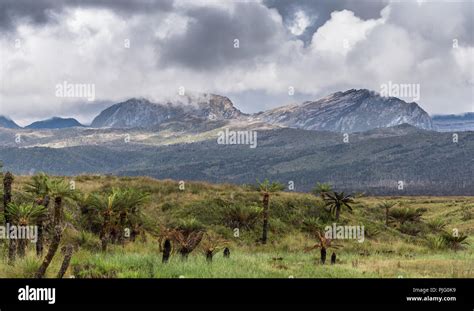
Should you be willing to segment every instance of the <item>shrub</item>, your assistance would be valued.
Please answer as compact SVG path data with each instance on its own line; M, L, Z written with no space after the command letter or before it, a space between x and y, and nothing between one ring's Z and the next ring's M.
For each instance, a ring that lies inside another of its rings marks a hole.
M256 205L249 206L241 204L236 204L227 207L223 213L223 222L231 228L244 228L249 229L253 228L263 211L263 208Z
M445 220L441 218L436 218L438 219L433 219L427 222L428 227L432 230L438 232L443 230L446 226L447 225Z
M429 248L435 250L439 250L444 249L446 248L446 244L444 239L440 236L439 236L430 235L426 237L426 243Z
M399 228L400 232L413 236L417 236L421 231L420 227L418 225L411 223L402 223Z
M441 236L447 246L455 251L460 250L464 248L464 245L468 245L469 243L465 240L469 237L466 235L461 233L455 234L447 232L443 232Z
M473 213L470 206L469 206L466 205L461 207L461 218L463 221L467 221L472 219L473 217Z
M427 209L419 208L415 209L415 208L404 207L401 207L397 208L392 208L389 213L389 217L393 220L397 222L401 225L402 225L407 222L419 222L421 219L421 217L426 210Z

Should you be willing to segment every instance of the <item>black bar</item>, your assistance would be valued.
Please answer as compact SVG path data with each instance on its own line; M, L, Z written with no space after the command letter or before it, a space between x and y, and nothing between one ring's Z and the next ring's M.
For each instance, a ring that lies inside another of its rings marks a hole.
M0 279L0 305L48 305L47 301L18 301L19 289L28 285L31 288L55 288L55 305L72 304L188 304L269 304L345 304L384 305L388 304L439 307L455 310L454 306L470 306L469 311L474 309L474 279L61 279ZM455 301L436 301L408 302L407 297L455 297ZM414 292L414 288L421 289L429 289L427 293ZM440 289L456 291L441 293ZM8 310L8 306L1 310Z

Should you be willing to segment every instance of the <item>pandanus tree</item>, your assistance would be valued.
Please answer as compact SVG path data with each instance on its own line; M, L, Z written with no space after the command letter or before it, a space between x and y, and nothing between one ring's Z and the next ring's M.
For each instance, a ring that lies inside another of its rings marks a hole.
M18 232L22 232L27 233L30 225L34 224L38 218L43 217L47 213L46 209L42 206L33 204L24 204L9 203L7 207L6 214L12 224L18 227ZM25 254L26 244L28 241L28 237L18 237L17 252L20 257L24 257Z
M318 240L317 244L315 244L315 245L305 249L306 252L316 249L320 248L320 260L322 264L325 264L326 259L327 255L327 250L330 248L337 249L340 247L337 245L333 244L331 239L326 237L319 231L317 231L317 235L316 236ZM334 257L334 262L335 260L335 255Z
M43 173L41 173L32 177L30 182L28 182L24 188L25 192L30 195L34 203L40 206L42 206L47 210L49 206L51 192L49 186L49 179L47 175ZM44 238L44 229L45 216L38 217L36 222L38 233L37 231L37 235L36 250L37 256L42 256L43 252Z
M336 222L340 217L340 213L343 206L347 207L352 212L352 208L350 204L354 203L353 197L354 196L350 194L348 195L344 194L344 192L337 192L335 191L330 193L326 193L324 199L326 203L326 204L330 209L331 214L335 215Z
M283 190L283 185L279 183L275 182L271 182L267 178L262 182L257 181L257 186L258 190L263 196L263 221L262 236L261 240L262 244L266 244L268 236L269 216L269 210L270 194L276 192Z
M149 201L149 194L133 189L128 189L121 192L120 199L120 204L117 204L117 208L116 212L118 215L118 240L122 245L125 240L125 227L128 226L129 231L131 227L133 239L135 239L136 235L140 233L140 227L142 222L142 218L141 209L145 203Z
M47 185L50 196L54 201L53 226L60 226L63 219L63 205L64 201L74 201L77 196L77 192L71 187L69 183L68 183L62 179L52 179L47 181Z
M173 237L173 230L164 226L160 226L158 237L159 250L162 254L162 263L166 263L168 262L171 255L172 250L172 246L171 241Z
M467 240L468 236L464 234L460 233L455 234L447 232L443 232L441 236L443 242L450 248L456 252L457 251L463 249L465 245L469 245L468 241Z
M389 224L389 213L390 209L394 207L394 206L398 204L397 202L389 201L383 201L378 205L379 207L384 209L385 211L385 223L387 227Z
M185 260L187 259L189 254L197 247L198 247L205 233L202 224L194 218L188 219L183 219L178 222L171 231L170 235L169 235L177 247L182 259Z
M203 251L205 256L208 263L211 263L213 259L214 254L224 247L225 246L227 242L218 235L212 232L208 232L206 233L205 233L200 245L200 246Z
M141 222L141 213L140 209L148 199L148 194L132 189L123 190L119 189L113 189L111 194L106 196L97 194L93 194L88 198L88 203L94 210L95 219L99 219L101 222L100 238L102 242L102 250L105 252L112 233L116 234L118 240L122 243L124 242L125 225L134 228Z
M119 192L115 188L110 195L106 196L95 194L91 195L89 203L92 207L96 209L99 214L102 218L102 224L100 234L100 238L102 246L102 251L106 251L108 246L110 225L113 211L117 209L117 207L120 203Z
M52 224L53 228L52 237L47 254L46 255L36 274L36 278L43 278L46 273L46 271L54 257L59 247L62 236L62 229L61 225L64 217L63 208L63 201L74 201L77 195L76 191L70 187L68 183L61 179L53 179L47 181L47 183L50 195L54 200L54 208Z
M192 231L174 230L173 238L180 247L179 252L183 260L187 259L189 254L198 246L202 239L204 232L202 231Z

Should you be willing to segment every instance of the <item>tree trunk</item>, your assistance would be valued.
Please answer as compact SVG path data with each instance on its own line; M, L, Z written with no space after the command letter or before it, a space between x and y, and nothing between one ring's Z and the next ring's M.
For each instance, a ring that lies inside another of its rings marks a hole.
M54 229L54 235L50 246L48 252L36 274L36 278L43 278L45 274L47 269L51 262L59 246L61 238L62 233L61 232L61 227L57 225Z
M54 218L53 222L54 227L59 226L61 225L62 211L62 197L58 196L56 197L55 198L54 214Z
M341 207L340 205L336 205L336 221L338 221L340 216L340 211Z
M331 256L331 265L334 265L336 262L336 255L334 251Z
M326 259L326 248L323 247L323 249L322 247L320 253L321 257L321 262L324 266Z
M25 238L21 238L21 240L18 236L17 247L17 253L20 258L22 258L25 256L26 250L26 244L28 240ZM22 228L24 226L22 226L18 228ZM22 230L24 229L20 229L18 230ZM25 231L26 233L26 230Z
M42 257L43 255L44 241L44 220L42 215L37 221L37 229L38 227L37 236L36 249L36 253L38 257ZM46 209L48 208L49 204L49 196L45 196L42 202L42 206Z
M224 250L223 254L224 256L224 258L230 258L230 251L228 247L227 246Z
M101 241L102 245L102 250L104 253L107 249L108 242L109 238L108 234L110 218L110 214L107 210L104 214L104 220L100 236Z
M43 245L44 241L43 228L43 220L38 220L37 223L37 233L36 252L37 256L40 257L43 255Z
M213 252L211 250L207 250L206 255L206 260L208 263L212 263L213 257Z
M5 224L10 223L9 217L6 212L8 204L11 203L12 193L11 195L12 185L14 179L13 175L9 172L7 172L4 177L3 182L4 189L3 202L3 209L5 220Z
M269 195L268 193L264 193L263 202L263 224L262 239L262 243L266 245L268 232L269 210Z
M190 252L187 248L182 248L180 249L181 259L183 260L187 260L188 258L188 256Z
M9 265L13 265L15 261L16 257L16 240L14 239L10 239L9 242L8 257L8 261Z
M125 243L125 236L124 229L125 231L126 214L125 212L121 212L120 214L119 225L119 229L118 242L123 246Z
M8 204L12 203L11 202L12 196L11 192L14 179L13 175L9 172L7 172L4 177L3 182L4 189L3 202L3 208L5 220L5 225L9 224L10 222L9 216L6 214ZM16 257L16 244L17 244L15 239L9 239L8 261L10 265L13 265L15 261Z
M64 249L64 258L61 266L59 271L57 275L57 278L62 279L69 266L70 261L72 257L73 251L73 246L71 245L67 245Z
M172 246L171 248L171 243L169 239L165 239L163 250L162 263L166 263L170 260L169 259L171 252Z

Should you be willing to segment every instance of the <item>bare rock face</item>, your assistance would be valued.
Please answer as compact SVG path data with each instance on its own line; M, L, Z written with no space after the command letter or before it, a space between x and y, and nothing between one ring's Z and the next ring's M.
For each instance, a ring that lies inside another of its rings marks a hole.
M210 94L205 94L197 96L184 96L175 100L164 103L154 103L146 99L140 98L133 98L123 102L114 105L101 112L92 122L91 127L99 128L103 127L114 128L131 128L135 127L146 128L154 127L163 123L175 120L184 120L190 118L197 118L205 120L223 120L239 118L244 115L237 109L227 97Z
M338 132L358 132L365 131L376 128L381 128L390 127L403 124L409 124L419 128L429 130L433 129L432 121L429 115L420 107L415 102L409 103L394 97L383 97L374 92L365 89L357 90L352 89L344 92L338 92L316 101L309 101L299 105L290 105L259 113L253 116L266 122L286 127L313 130L320 130Z

